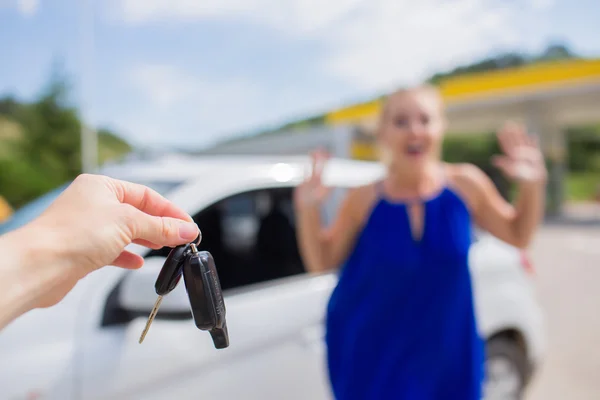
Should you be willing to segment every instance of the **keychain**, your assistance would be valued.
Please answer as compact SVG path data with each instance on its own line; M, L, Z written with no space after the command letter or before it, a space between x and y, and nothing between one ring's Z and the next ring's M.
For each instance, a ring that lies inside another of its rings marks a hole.
M212 255L206 251L198 251L197 247L201 239L201 234L194 242L178 246L171 250L155 282L155 290L158 296L139 341L141 345L157 313L163 298L175 288L183 275L185 287L190 303L192 314L196 327L201 330L208 331L211 335L215 348L220 349L229 347L229 339L225 316L226 312L219 279Z

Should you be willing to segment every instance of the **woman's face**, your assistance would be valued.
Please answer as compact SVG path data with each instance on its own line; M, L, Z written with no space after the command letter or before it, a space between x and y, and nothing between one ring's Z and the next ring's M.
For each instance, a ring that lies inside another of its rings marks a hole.
M378 135L378 139L388 161L397 166L406 166L412 168L417 168L425 165L427 161L440 158L441 142L445 127L445 121L442 111L442 105L441 100L435 92L422 89L415 90L396 93L389 98Z

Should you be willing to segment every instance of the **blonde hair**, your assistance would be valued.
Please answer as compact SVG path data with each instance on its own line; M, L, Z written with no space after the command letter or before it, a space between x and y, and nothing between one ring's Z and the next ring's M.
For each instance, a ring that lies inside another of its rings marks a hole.
M430 84L426 83L411 87L397 89L383 98L382 104L377 123L373 132L374 137L376 138L380 137L380 134L390 113L390 105L393 99L411 94L417 92L425 92L430 94L437 98L440 113L444 113L445 105L441 93L437 87ZM377 140L376 145L376 151L379 159L384 165L389 166L393 160L392 154L390 153L389 149L385 148Z
M380 111L376 129L374 133L377 136L390 112L390 104L393 99L411 94L417 92L426 92L436 97L439 105L439 111L442 112L445 108L444 102L440 91L436 86L429 84L421 84L421 85L405 88L399 88L383 98L383 102Z

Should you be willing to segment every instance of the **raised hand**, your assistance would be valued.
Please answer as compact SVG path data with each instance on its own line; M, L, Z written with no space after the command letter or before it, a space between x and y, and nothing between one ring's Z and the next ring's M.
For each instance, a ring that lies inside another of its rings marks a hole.
M322 179L322 174L327 162L330 158L329 154L322 150L318 150L311 153L312 166L310 174L307 177L295 190L294 199L296 207L302 208L308 206L320 205L325 201L329 194L331 189L325 186Z
M492 163L504 173L509 179L520 182L543 182L548 178L543 155L536 138L530 137L521 125L509 122L499 131L497 135L500 146L504 154L493 157Z

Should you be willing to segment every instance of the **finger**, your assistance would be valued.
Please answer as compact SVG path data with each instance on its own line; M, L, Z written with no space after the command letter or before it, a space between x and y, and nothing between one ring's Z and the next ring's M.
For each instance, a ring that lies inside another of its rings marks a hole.
M303 182L308 183L306 182L311 182L314 178L314 172L316 169L316 165L317 161L316 156L316 152L312 150L309 154L310 158L309 162L305 164L304 165L304 177Z
M165 246L163 246L150 242L146 240L140 239L135 239L137 240L133 240L133 243L138 245L146 247L151 249L158 250Z
M179 219L167 217L150 216L132 207L125 217L126 232L130 232L131 236L131 240L143 240L161 246L167 246L172 247L193 241L200 235L200 230L196 224L192 222L183 221Z
M531 147L535 148L539 148L539 137L537 134L533 133L527 135L528 139L528 145Z
M511 147L509 135L506 125L503 128L498 131L497 136L501 151L506 154L508 155L511 153L512 149Z
M314 150L310 152L311 158L311 166L310 164L311 172L311 176L314 176L317 170L319 159L317 150Z
M323 153L322 149L319 148L315 153L314 161L313 166L313 176L315 180L319 180L321 179L323 160Z
M510 175L511 173L513 163L511 161L509 157L503 156L496 156L492 157L492 164L503 172Z
M329 158L329 155L327 151L321 148L318 152L317 174L316 174L320 180L321 179L326 164Z
M141 267L144 263L144 259L139 255L132 253L128 251L123 251L112 263L112 265L122 268L129 269L137 269Z
M513 149L519 145L519 128L517 123L510 121L506 123L501 131L501 139L503 147L503 151L508 155L512 154Z
M513 132L513 140L515 141L515 145L520 145L522 146L527 145L528 141L528 136L526 128L521 124L517 123L514 127Z
M152 216L176 218L192 222L192 218L184 211L152 189L142 185L120 180L112 179L117 197L121 203L129 204L143 212Z

